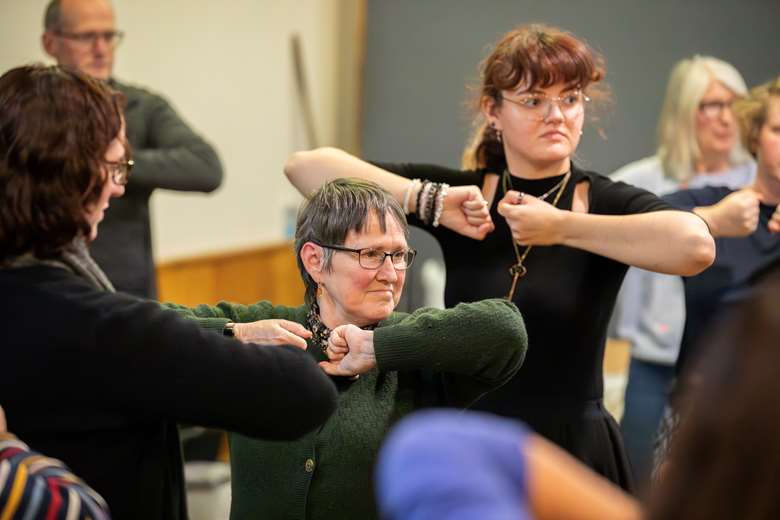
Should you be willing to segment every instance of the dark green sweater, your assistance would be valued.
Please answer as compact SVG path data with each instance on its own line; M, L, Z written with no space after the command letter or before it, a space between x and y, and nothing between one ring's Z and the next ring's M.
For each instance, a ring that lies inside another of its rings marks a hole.
M392 424L405 414L424 406L468 406L484 393L500 386L518 371L524 358L527 338L522 318L514 304L501 300L486 300L459 305L449 310L421 309L411 314L394 313L375 330L374 341L377 367L354 381L344 378L333 378L339 391L339 407L324 426L294 442L263 441L231 434L232 500L231 518L236 520L253 519L376 519L373 489L373 465L382 440ZM262 302L248 306L220 302L217 306L173 307L185 315L199 318L203 326L221 330L227 321L243 322L279 318L304 324L308 306L293 308ZM318 360L324 360L324 353L310 344L308 352Z

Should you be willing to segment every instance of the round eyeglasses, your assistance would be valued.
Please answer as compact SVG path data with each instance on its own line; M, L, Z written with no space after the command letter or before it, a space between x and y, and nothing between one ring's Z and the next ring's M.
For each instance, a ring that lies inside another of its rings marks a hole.
M577 90L558 96L548 96L542 93L521 95L515 99L503 96L501 98L521 108L522 112L527 118L540 121L546 120L549 116L552 110L553 105L556 105L565 119L570 120L576 118L582 113L585 103L589 102L590 98L581 91Z
M58 36L70 40L79 46L85 48L93 47L98 40L102 40L111 48L115 48L120 44L124 36L124 31L115 31L94 31L73 33L62 31L54 32Z
M406 270L412 265L418 251L411 248L388 252L372 248L353 249L341 246L321 243L312 240L315 245L337 251L349 252L358 255L358 261L360 266L365 269L379 269L384 263L386 258L390 257L393 267L397 270Z
M134 165L134 161L131 158L130 160L114 162L106 162L108 173L115 184L122 186L126 185L128 182L130 174Z

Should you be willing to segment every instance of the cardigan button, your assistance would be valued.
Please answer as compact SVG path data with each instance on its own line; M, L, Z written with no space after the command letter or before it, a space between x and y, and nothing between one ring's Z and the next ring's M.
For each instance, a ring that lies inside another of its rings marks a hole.
M304 468L307 473L309 473L313 472L315 465L314 459L308 458L305 462Z

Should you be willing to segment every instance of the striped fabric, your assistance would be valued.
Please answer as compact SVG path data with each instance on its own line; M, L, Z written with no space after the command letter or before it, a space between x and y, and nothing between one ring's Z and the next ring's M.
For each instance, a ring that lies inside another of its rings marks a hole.
M97 493L70 472L63 463L31 451L29 447L8 433L0 433L0 520L101 520L110 518L107 505Z

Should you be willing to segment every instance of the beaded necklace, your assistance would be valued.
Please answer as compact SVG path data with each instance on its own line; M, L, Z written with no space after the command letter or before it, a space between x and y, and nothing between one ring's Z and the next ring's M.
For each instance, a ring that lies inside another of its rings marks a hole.
M324 354L328 346L328 341L332 331L321 321L319 306L316 299L311 305L308 313L306 317L306 323L307 327L312 333L312 343L320 348ZM364 330L373 330L377 328L378 323L360 327Z

